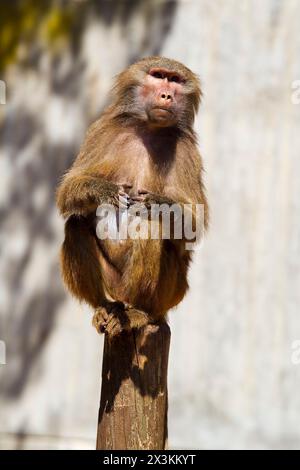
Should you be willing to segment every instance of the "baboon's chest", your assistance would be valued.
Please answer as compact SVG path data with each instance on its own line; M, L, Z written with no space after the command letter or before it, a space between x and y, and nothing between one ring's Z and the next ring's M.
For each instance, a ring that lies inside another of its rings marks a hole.
M162 194L164 191L166 181L173 165L171 165L165 161L164 156L159 149L154 153L151 154L144 144L137 139L129 141L125 140L118 155L116 157L116 163L113 174L111 176L112 181L116 183L127 183L132 185L131 191L128 191L130 195L137 194L138 189L143 189L158 194Z

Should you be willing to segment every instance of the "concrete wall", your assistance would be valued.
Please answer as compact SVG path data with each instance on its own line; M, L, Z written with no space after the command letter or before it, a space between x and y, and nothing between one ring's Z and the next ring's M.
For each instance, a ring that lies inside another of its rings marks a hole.
M292 342L300 338L299 302L300 298L300 211L299 185L300 181L300 106L292 103L292 82L300 78L300 3L296 0L184 0L176 2L131 2L131 8L122 10L122 2L101 2L98 16L88 11L83 28L80 47L75 56L67 44L56 55L44 49L27 70L17 63L7 70L5 77L8 91L7 105L1 107L0 171L4 178L1 189L1 301L0 338L7 344L7 365L0 367L1 402L0 446L4 448L94 448L99 396L102 342L90 325L91 311L72 300L63 290L58 272L57 253L63 234L63 225L56 212L53 199L58 178L73 159L89 122L95 118L104 106L113 75L137 57L158 52L182 61L201 76L204 93L204 101L197 123L200 147L205 161L207 185L212 215L210 234L196 256L190 275L190 292L176 311L169 314L172 333L169 386L170 398L169 426L170 446L180 448L299 448L300 367L291 362Z

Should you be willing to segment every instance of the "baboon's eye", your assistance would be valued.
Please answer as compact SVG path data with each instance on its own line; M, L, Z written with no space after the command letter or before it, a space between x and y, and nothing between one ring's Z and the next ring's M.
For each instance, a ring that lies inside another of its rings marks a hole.
M169 79L170 82L174 82L179 83L180 81L180 77L177 75L172 75Z
M165 78L164 77L163 73L162 73L158 71L154 71L149 74L156 78L161 79Z

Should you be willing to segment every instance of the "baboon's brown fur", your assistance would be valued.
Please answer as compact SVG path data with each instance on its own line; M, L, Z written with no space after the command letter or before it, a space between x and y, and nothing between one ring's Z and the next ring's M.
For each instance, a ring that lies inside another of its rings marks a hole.
M149 57L135 63L118 76L113 90L112 103L90 128L77 159L62 180L57 192L57 205L62 215L66 218L65 235L61 256L63 278L70 291L79 299L85 301L95 308L94 324L99 331L105 331L112 336L123 329L140 327L149 321L159 321L164 318L168 310L178 304L184 296L188 287L187 274L192 252L185 250L185 240L127 240L119 243L98 239L95 232L95 213L97 206L103 203L118 205L118 195L128 193L132 204L141 201L147 203L196 203L204 205L204 224L206 229L208 222L208 207L202 180L202 163L193 129L194 117L200 103L201 93L198 78L187 68L178 62L160 57Z

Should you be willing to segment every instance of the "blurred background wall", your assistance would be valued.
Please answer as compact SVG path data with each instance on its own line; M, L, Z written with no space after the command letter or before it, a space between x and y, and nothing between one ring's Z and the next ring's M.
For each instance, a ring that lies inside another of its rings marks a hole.
M0 365L0 448L94 448L100 388L102 341L91 326L91 311L70 298L63 289L58 266L58 252L63 235L63 224L54 205L54 192L59 178L72 162L89 124L100 114L108 99L108 92L115 74L137 59L150 54L161 54L180 60L200 75L204 92L204 101L196 125L206 169L206 179L212 214L210 233L195 259L190 275L190 292L178 309L170 314L172 333L169 382L169 439L171 448L300 448L300 367L291 362L292 342L300 338L299 306L300 302L300 106L292 103L292 82L300 78L300 2L296 0L103 0L95 1L16 0L0 4L0 78L6 82L6 104L0 104L0 216L1 220L0 339L5 341L7 350L6 365Z

